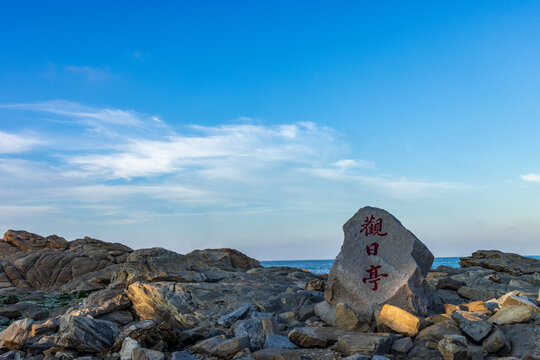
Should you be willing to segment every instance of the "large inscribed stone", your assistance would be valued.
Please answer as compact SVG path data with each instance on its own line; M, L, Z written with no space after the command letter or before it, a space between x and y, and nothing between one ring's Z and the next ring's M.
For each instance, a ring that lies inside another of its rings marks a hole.
M425 245L393 216L385 210L372 207L363 207L343 226L345 238L341 249L331 269L325 295L326 300L333 305L344 301L360 315L370 318L374 311L378 310L385 304L393 305L415 314L425 315L427 311L429 289L425 277L433 262L433 255Z

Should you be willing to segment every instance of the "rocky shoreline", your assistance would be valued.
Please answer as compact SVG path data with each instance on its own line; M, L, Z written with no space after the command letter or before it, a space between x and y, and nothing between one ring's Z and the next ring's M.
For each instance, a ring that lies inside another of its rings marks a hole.
M427 313L421 316L387 303L368 320L343 301L330 307L323 295L329 276L312 274L300 269L281 267L263 268L258 261L232 249L197 250L185 255L159 248L133 250L124 245L87 238L68 241L56 235L45 237L23 231L7 231L0 245L0 359L168 359L183 360L206 359L255 359L259 360L342 359L352 360L371 359L540 359L540 261L497 251L478 251L461 260L461 268L438 267L424 275L430 292Z

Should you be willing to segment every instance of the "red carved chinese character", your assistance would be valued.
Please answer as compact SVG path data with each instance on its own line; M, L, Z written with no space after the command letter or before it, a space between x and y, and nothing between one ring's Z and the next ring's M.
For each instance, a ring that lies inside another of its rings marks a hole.
M377 255L378 250L379 246L380 245L376 242L374 242L371 244L366 246L366 251L368 256L371 255Z
M372 235L385 236L388 234L386 233L382 233L382 218L375 220L374 216L372 214L371 218L367 217L363 224L361 228L360 233L364 233L365 231L365 236Z
M378 289L378 281L380 281L382 277L388 277L388 274L380 274L378 273L378 269L382 267L379 265L375 266L371 265L369 269L366 270L370 276L366 278L362 278L364 283L370 282L369 283L373 284L373 286L372 290L375 291Z

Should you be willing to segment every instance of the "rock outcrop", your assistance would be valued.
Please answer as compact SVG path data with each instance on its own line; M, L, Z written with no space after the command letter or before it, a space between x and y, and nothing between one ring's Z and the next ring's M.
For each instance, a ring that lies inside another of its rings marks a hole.
M477 266L455 269L440 267L427 273L425 285L430 294L425 318L395 304L384 304L370 319L346 302L327 303L323 291L330 286L325 275L315 275L303 270L284 267L264 268L255 260L235 250L227 249L197 250L185 255L157 248L132 251L122 245L86 238L64 243L55 237L49 246L42 236L14 231L9 237L20 236L17 241L3 242L7 251L0 254L4 278L0 277L0 282L10 283L0 293L0 359L54 360L59 359L190 360L253 359L336 360L466 359L503 358L540 359L540 322L538 300L540 273L528 273L519 276ZM57 269L76 268L71 277L38 260L33 263L48 274L58 274L57 280L47 278L20 264L20 259L40 257L58 259ZM95 270L88 264L90 260L95 260ZM381 217L384 226L389 220Z
M478 250L469 257L460 258L460 265L465 268L477 266L516 276L528 274L540 273L540 260L511 253L505 253L495 250Z
M117 243L110 243L86 237L69 242L56 235L45 237L24 231L16 231L8 230L0 243L0 288L7 288L14 287L24 289L50 289L64 287L70 291L81 290L93 290L103 288L107 286L113 273L117 271L117 265L122 264L132 250L128 247Z
M340 252L336 258L329 275L328 283L325 289L325 298L332 305L343 302L349 305L360 315L368 319L385 304L394 305L414 314L425 315L428 307L429 287L425 279L433 261L433 256L426 246L408 230L394 217L384 210L371 207L366 207L359 210L343 227L345 239Z

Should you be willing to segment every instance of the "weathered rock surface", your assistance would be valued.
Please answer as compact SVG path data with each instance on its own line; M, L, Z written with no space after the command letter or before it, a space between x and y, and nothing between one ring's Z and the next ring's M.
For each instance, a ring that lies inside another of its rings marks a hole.
M509 355L516 358L535 359L540 359L540 325L518 324L502 326L507 340L511 345L511 351Z
M131 249L121 244L104 242L99 240L88 238L80 239L69 242L62 238L55 235L44 237L23 231L16 231L8 230L0 244L0 288L15 287L25 289L47 289L59 287L85 275L98 272L116 264L123 262ZM92 290L105 287L110 281L110 275L105 284L93 284Z
M347 303L360 315L368 318L385 304L393 305L415 314L427 314L429 290L425 277L433 261L433 256L426 246L400 223L397 219L384 210L371 207L366 207L359 210L343 227L345 239L340 252L333 264L325 291L325 298L330 304Z
M335 307L335 324L339 327L343 328L348 331L366 331L370 329L368 319L361 319L350 306L344 303L338 303Z
M391 334L377 333L349 333L339 337L336 346L337 350L347 355L351 355L357 353L365 355L380 355L389 353L394 338Z
M460 258L460 265L465 268L475 266L481 267L512 275L519 276L525 274L540 273L540 261L532 258L510 253L505 253L495 250L478 250L471 255L473 256Z
M397 339L393 341L391 348L392 353L399 354L406 354L413 346L413 342L411 338L412 337L404 337L406 338Z
M301 360L301 358L297 351L289 349L277 348L268 348L266 349L260 350L254 353L253 352L253 357L257 360Z
M3 237L3 241L15 249L12 251L2 251L2 255L7 252L26 251L26 252L47 249L58 249L63 250L67 247L68 243L65 239L56 235L52 235L47 237L43 237L35 234L24 231L18 231L8 230Z
M119 333L117 326L111 322L80 316L65 315L61 320L59 331L55 341L58 346L75 349L77 350L96 353L112 347Z
M165 359L165 355L160 351L149 349L141 348L137 348L133 350L132 357L133 360L163 360Z
M488 319L489 322L501 325L517 323L525 323L531 321L531 311L528 307L524 306L510 305L502 308L494 315Z
M226 339L219 336L208 339L202 341L196 344L193 348L193 350L199 353L204 354L215 356L221 358L230 359L233 357L241 350L249 347L249 337L247 336L236 338Z
M493 332L483 341L482 346L487 353L494 353L498 351L505 346L506 342L506 338L503 331L497 328L495 328Z
M345 329L329 327L301 327L299 328L294 328L288 335L289 339L295 344L301 347L326 347L335 343L338 339L338 337L346 333Z
M28 336L32 326L34 320L26 318L27 319L19 320L14 322L6 329L0 333L0 348L5 349L13 350L20 349L26 340Z
M466 334L477 342L481 342L491 331L493 328L493 324L489 322L482 319L481 317L473 315L468 312L459 310L452 313L452 317L458 324L461 330Z
M540 273L516 275L478 266L455 269L444 267L429 272L426 282L431 290L428 305L428 318L421 317L393 304L381 304L370 318L345 302L328 303L322 292L328 276L286 267L264 268L256 261L232 249L199 250L183 255L157 248L132 251L122 245L86 238L69 242L57 237L45 238L25 232L11 232L10 242L0 240L0 278L0 315L1 339L0 359L54 360L109 358L122 360L135 359L213 360L231 358L239 360L269 359L320 360L349 360L456 359L462 356L479 359L509 356L526 359L540 358L540 318L537 303ZM71 259L82 258L81 264L95 260L97 270L70 274ZM57 279L32 277L33 271L21 266L34 260L38 268L47 263L45 274L59 274ZM386 229L389 219L381 217L380 228L375 221L369 238ZM54 270L49 259L59 259ZM385 276L375 283L381 286ZM34 286L44 286L44 290L36 290ZM465 335L470 343L460 341Z
M285 336L269 333L265 339L264 348L277 348L294 349L298 348L296 345L291 342L287 336Z
M261 318L257 319L249 319L237 321L233 326L232 329L236 337L249 336L249 348L254 351L261 349L264 346L267 335L272 334L277 334L279 330L277 322L274 318Z
M72 308L67 311L67 314L78 316L90 316L95 317L115 311L122 310L130 306L131 304L130 300L124 292L124 289L119 287L109 287L109 288L94 292L87 298L83 301L81 305Z
M442 340L439 341L438 345L438 349L441 353L444 360L466 360L470 359L470 352L468 348L466 338L462 336L458 335L445 335Z

